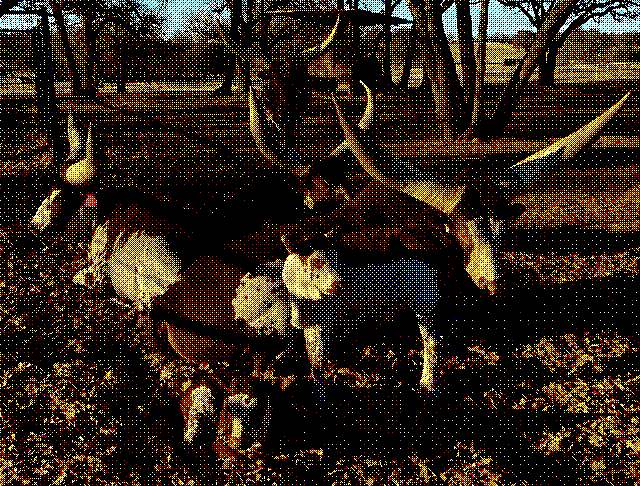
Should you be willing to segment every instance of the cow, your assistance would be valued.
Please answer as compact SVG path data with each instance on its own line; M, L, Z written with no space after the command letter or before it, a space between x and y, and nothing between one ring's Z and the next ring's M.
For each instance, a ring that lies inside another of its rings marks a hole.
M269 59L267 71L262 75L265 81L263 93L268 103L269 114L272 121L280 127L282 133L290 137L296 126L300 123L303 114L309 105L311 93L311 67L326 55L340 34L342 27L341 17L337 16L335 25L323 42L310 48L299 50L288 50ZM226 46L247 65L251 65L252 61L259 56L256 52L241 47L232 41L223 28L219 19L214 24L217 34Z
M413 252L398 254L368 238L359 238L349 251L369 254L369 261L353 261L340 245L326 245L320 249L312 245L303 252L289 244L290 253L283 267L283 280L292 298L292 321L304 329L307 351L315 376L324 377L328 357L334 340L358 327L361 318L368 315L394 324L405 310L411 311L416 319L423 345L423 366L419 384L422 391L429 393L435 391L435 377L438 311L438 304L443 294L438 277L438 266ZM335 108L349 148L365 171L381 183L400 193L407 195L439 211L448 218L449 231L463 249L465 270L477 287L492 294L496 292L502 269L499 263L499 253L510 223L523 212L523 207L510 204L509 197L574 156L594 139L606 123L619 111L628 94L594 120L563 139L509 167L493 174L467 173L457 181L446 182L409 163L398 161L381 161L363 141L357 128L349 123L334 96Z

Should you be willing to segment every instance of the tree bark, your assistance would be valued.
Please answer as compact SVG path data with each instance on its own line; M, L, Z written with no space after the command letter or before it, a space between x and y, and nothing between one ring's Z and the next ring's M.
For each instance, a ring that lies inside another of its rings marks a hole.
M539 69L539 81L542 86L553 86L555 83L555 73L557 61L557 57L559 46L554 42L548 49L541 62Z
M126 36L122 36L120 44L120 63L118 76L117 91L118 93L122 94L126 93L126 84L128 76L128 57L129 53L127 47Z
M252 33L252 27L254 23L253 18L253 7L254 5L253 0L246 0L246 10L247 20L245 23L242 19L242 1L240 0L240 23L242 43L248 48L253 42ZM240 59L239 62L240 63L241 87L242 92L248 93L251 85L250 70L250 59Z
M416 35L415 28L412 26L409 33L409 42L407 47L407 51L405 55L403 70L402 75L400 79L398 84L398 88L406 91L409 87L411 72L416 51Z
M467 116L471 116L470 110L472 109L473 97L475 92L476 70L476 64L474 50L474 43L472 21L469 0L456 0L457 20L457 26L459 45L461 68L461 77L464 96L465 104L469 112Z
M59 1L53 0L50 2L52 11L60 36L71 79L72 93L75 96L79 96L83 90L82 82L69 36L64 17L62 6Z
M488 18L489 4L490 0L481 0L480 7L480 18L479 22L477 59L476 78L472 103L472 110L471 121L467 130L462 138L470 139L479 135L478 129L484 116L484 99L483 94L486 72L486 57L488 30Z
M93 23L93 16L88 12L80 12L80 19L79 68L82 85L81 94L90 98L95 98L97 92L95 78L96 52L96 38Z
M434 100L437 132L444 140L453 140L463 129L465 108L461 85L457 75L455 64L444 28L440 3L433 0L408 0L409 8L414 20L418 42L424 46L429 55L426 59L427 74L430 82Z
M585 16L574 19L564 31L562 31L550 45L543 58L540 68L540 84L547 86L551 86L555 84L555 72L557 64L557 56L559 51L566 42L573 31L574 31L588 21L589 17L583 17Z
M391 20L393 0L385 0L384 6L385 8L385 22L383 26L384 38L383 69L382 83L381 84L383 89L387 89L391 87L393 83L392 76L392 43Z
M235 44L239 44L240 38L240 27L242 18L242 0L230 0L229 9L230 7L230 28L229 37ZM242 60L236 58L235 54L229 53L225 70L222 84L218 90L218 92L225 93L231 93L234 77L235 79L236 65L241 69Z
M543 56L572 12L577 0L560 0L548 13L545 20L538 31L529 49L510 80L495 111L491 121L491 126L486 128L497 134L502 131L512 115L515 106L524 88L540 62Z
M6 14L13 8L17 6L20 2L20 0L3 0L0 4L0 17L1 17Z
M420 90L427 91L431 91L431 84L430 80L428 76L428 70L426 65L426 61L423 59L421 64L422 70L422 76L421 81L418 87Z

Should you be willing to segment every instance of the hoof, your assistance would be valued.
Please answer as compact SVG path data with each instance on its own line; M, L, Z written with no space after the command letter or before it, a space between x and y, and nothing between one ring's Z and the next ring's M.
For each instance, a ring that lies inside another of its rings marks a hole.
M433 376L431 376L427 378L422 378L419 383L419 391L425 393L433 393L436 389L436 385L435 380Z

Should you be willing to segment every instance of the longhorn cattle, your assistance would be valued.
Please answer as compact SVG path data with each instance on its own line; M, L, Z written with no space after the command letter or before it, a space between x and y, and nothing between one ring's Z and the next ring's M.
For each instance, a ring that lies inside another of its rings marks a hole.
M99 163L94 155L93 128L89 127L85 138L74 117L70 115L68 132L70 151L57 182L32 219L31 224L34 231L40 233L54 227L62 227L77 210L85 215L83 232L89 235L89 265L74 277L74 283L91 286L107 280L119 296L134 303L141 309L152 311L153 315L167 320L166 335L173 350L186 359L197 364L230 359L245 343L264 342L270 347L273 339L265 335L259 325L242 325L232 304L236 288L248 270L252 270L263 258L269 260L272 250L261 244L260 251L252 252L246 245L244 254L224 249L227 243L254 230L266 220L295 219L299 211L303 209L302 198L288 182L275 179L269 184L246 182L245 191L235 194L236 199L225 198L227 213L223 211L194 216L181 209L135 190L121 190L98 187ZM209 395L202 388L189 396L185 426L185 438L190 439L196 434L197 418L207 415ZM225 228L217 234L210 228ZM278 242L277 252L283 252Z
M235 192L235 199L218 195L225 200L227 211L206 212L194 216L181 208L162 202L135 189L124 190L99 187L96 178L99 166L94 156L94 147L91 125L85 139L74 118L69 116L69 157L58 182L38 209L31 222L34 231L41 232L57 224L62 215L69 215L78 209L94 209L88 248L90 265L74 277L77 283L94 284L108 277L117 294L147 310L155 300L171 287L176 298L185 298L198 293L198 288L211 288L208 298L227 295L227 313L217 310L212 314L221 322L232 321L231 300L237 285L246 271L283 253L278 239L276 248L250 240L241 248L234 248L234 243L262 226L265 220L273 222L295 220L302 208L302 196L289 186L288 182L269 181L245 182L245 192ZM209 230L213 227L225 229L217 234ZM180 278L188 270L189 279Z
M441 222L435 232L447 230L463 250L466 271L478 287L492 294L496 292L503 272L498 256L508 225L524 211L525 207L510 202L511 198L519 192L534 185L539 178L572 158L596 138L606 124L622 107L629 93L598 117L573 133L542 150L507 168L480 168L469 166L457 173L446 172L436 167L429 170L407 161L393 159L371 144L366 144L366 131L370 131L374 117L374 102L370 91L367 87L368 102L365 113L357 126L350 125L334 97L338 118L346 139L331 155L339 155L349 148L366 173L389 191L397 192L424 205L424 210L439 213ZM388 204L377 202L381 191L374 191L375 200L371 201L364 197L353 197L346 189L339 176L332 179L340 183L329 183L327 177L311 178L315 168L323 166L317 162L305 161L297 152L286 145L271 127L252 90L250 97L251 130L258 147L268 161L301 175L301 186L308 197L312 194L319 200L341 201L337 217L324 218L324 232L329 230L326 225L327 221L350 224L363 219L357 215L365 205L370 214L378 213L378 219L393 211ZM305 224L305 235L314 231L312 224ZM400 231L405 237L409 237L406 231Z
M305 204L310 208L324 210L338 206L350 198L350 193L344 185L344 176L335 160L347 151L347 145L345 140L329 154L326 160L308 160L294 149L284 142L284 138L276 125L270 122L263 104L259 98L255 89L251 88L249 94L250 130L258 148L267 161L275 166L294 174L297 178L298 191L304 195ZM358 125L359 129L365 132L372 126L375 107L375 102L373 94L369 88L363 84L366 95L366 105Z
M435 329L438 305L443 293L437 277L437 266L425 259L394 254L387 248L375 255L372 262L354 262L342 255L339 247L323 250L313 249L304 255L292 248L283 268L283 281L294 298L292 305L292 320L304 328L308 354L316 374L323 376L332 339L358 327L358 320L365 315L372 315L395 323L401 310L410 310L415 315L423 342L423 366L420 385L423 390L432 391L435 383L436 345ZM356 128L347 121L334 97L335 107L349 147L365 171L382 183L425 203L448 216L451 231L464 250L466 270L477 286L494 294L500 276L499 251L509 225L524 209L508 203L508 197L575 155L597 136L607 122L617 113L628 96L627 95L597 118L572 134L503 171L492 174L468 173L457 183L446 183L414 165L397 161L380 161L363 142ZM371 254L372 240L360 238L361 251Z
M323 42L313 47L302 50L287 51L270 59L265 77L266 84L264 92L269 102L269 107L272 120L279 125L284 133L289 134L300 121L302 114L309 104L311 91L310 80L310 67L327 52L342 29L341 17L337 16L335 25ZM248 49L244 49L232 41L226 34L218 18L214 24L220 38L229 49L249 66L260 54Z
M333 99L339 121L350 149L364 170L375 179L392 189L406 194L440 211L449 218L451 230L466 252L466 270L478 287L495 294L502 272L499 263L498 253L509 223L515 220L524 210L522 206L510 203L510 199L519 192L531 187L546 173L559 167L596 139L606 124L620 109L630 94L630 92L598 117L573 133L542 150L505 169L496 168L476 170L470 168L459 174L431 173L412 163L390 158L378 153L376 148L366 144L359 129L348 122L335 97Z

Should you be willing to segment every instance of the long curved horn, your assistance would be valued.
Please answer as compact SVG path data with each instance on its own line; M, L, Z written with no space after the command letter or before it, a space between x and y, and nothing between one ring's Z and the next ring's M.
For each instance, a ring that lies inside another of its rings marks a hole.
M69 152L67 160L79 160L83 157L84 145L84 141L73 114L69 112L67 123L67 127L69 147Z
M371 89L362 81L359 81L364 88L367 96L367 103L362 116L358 124L358 128L363 132L367 132L373 124L375 112L375 100ZM346 139L337 147L331 153L329 157L339 156L349 149Z
M407 194L447 214L451 213L460 201L466 188L466 184L451 184L439 181L414 165L400 161L395 161L387 167L382 167L361 140L356 128L349 123L340 107L334 93L332 97L339 122L345 135L345 140L349 148L365 171L369 173L373 178L394 189Z
M258 148L262 154L268 161L277 166L289 170L298 171L305 165L301 156L295 150L282 148L277 140L273 140L273 134L267 125L266 115L261 108L255 90L252 86L249 91L249 106L250 130Z
M94 144L93 129L93 125L90 121L87 132L86 147L86 154L85 158L86 162L93 165L94 163Z
M331 46L337 35L340 29L341 25L341 17L342 16L338 15L334 26L332 30L322 43L310 48L304 50L296 56L302 61L310 61L318 57L324 53Z
M619 111L631 93L630 92L596 118L571 134L553 143L546 148L520 161L509 168L510 174L516 178L510 181L510 185L513 189L533 183L542 173L557 169L560 163L571 159L577 155L580 151L595 141L605 126Z
M93 130L93 126L90 122L87 133L86 148L86 154L84 158L68 167L65 172L64 179L71 185L77 187L81 187L86 185L92 180L96 173L96 167L94 157Z

